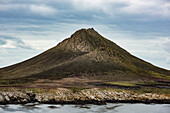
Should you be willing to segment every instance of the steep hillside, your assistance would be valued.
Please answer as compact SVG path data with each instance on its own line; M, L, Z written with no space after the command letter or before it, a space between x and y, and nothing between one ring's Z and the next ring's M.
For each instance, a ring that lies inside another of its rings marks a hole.
M89 29L82 29L77 31L70 37L66 39L54 47L35 57L20 63L7 67L0 69L0 79L12 79L25 78L23 79L31 78L36 80L41 79L58 79L70 77L74 76L82 76L88 78L99 80L113 81L122 80L135 81L140 80L138 81L155 80L170 80L170 71L163 69L159 68L132 55L130 53L123 49L113 42L105 38L98 33L92 28Z

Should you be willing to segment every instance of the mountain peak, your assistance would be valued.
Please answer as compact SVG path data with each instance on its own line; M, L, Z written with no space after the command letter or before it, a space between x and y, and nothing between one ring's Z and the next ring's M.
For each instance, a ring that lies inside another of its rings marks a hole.
M94 35L98 34L99 35L99 33L97 33L93 28L83 29L85 28L81 29L77 31L71 35L71 39L72 37L76 38L74 37L79 38L87 38L89 34L90 35Z
M165 70L154 66L149 63L142 60L132 55L128 52L113 42L105 38L92 28L87 29L81 29L72 34L71 36L60 43L56 46L48 50L41 54L23 62L1 69L0 70L0 79L6 79L5 80L12 78L18 80L17 78L23 79L24 81L28 78L29 81L33 79L36 80L44 78L47 79L59 79L67 77L76 76L80 76L85 77L86 75L88 79L92 79L91 76L92 74L95 80L102 80L102 84L106 79L111 81L118 80L122 81L127 80L127 81L132 80L132 81L137 80L165 80L169 79L170 75L170 71Z
M95 28L91 28L85 29L87 28L83 28L81 29L76 31L75 33L80 32L92 31L97 32L93 29Z
M63 49L63 48L69 50L67 49L75 51L89 52L94 50L99 47L96 46L99 46L100 43L104 41L102 40L107 40L105 39L96 31L92 28L87 28L89 29L81 29L72 34L71 37L68 38L59 44L58 46Z

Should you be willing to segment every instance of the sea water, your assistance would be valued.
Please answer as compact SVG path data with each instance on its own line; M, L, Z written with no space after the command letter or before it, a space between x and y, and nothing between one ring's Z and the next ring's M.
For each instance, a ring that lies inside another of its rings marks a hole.
M12 104L4 105L0 105L0 113L170 113L170 104L132 104L114 103L108 103L105 105L95 105L91 104L83 105L59 105L51 104L53 105L47 104L29 103L30 104L20 105L21 104L16 105Z

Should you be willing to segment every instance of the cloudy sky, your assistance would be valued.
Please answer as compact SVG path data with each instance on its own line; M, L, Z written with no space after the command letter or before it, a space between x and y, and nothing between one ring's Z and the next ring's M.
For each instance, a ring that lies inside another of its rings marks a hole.
M128 51L132 54L156 65L163 68L170 69L170 0L0 0L0 68L19 62L32 57L54 46L59 42L68 37L74 32L79 29L92 27L101 34L105 37L113 41Z

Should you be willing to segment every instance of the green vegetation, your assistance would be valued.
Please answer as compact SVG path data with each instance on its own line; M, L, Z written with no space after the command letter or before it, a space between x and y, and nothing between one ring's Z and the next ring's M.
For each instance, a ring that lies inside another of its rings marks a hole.
M156 88L141 88L137 90L127 90L130 91L141 94L144 93L152 93L165 94L170 95L170 89L166 89Z
M168 83L160 82L149 81L145 82L131 82L126 81L122 82L106 82L106 84L110 84L117 85L121 87L122 86L133 86L131 87L135 86L139 86L141 87L139 87L136 89L131 88L123 89L112 88L108 88L108 90L113 90L118 91L120 92L126 90L124 91L129 91L141 94L144 93L154 93L165 94L170 95L170 89L166 88L157 88L157 86L169 86ZM145 85L143 86L140 85ZM146 86L148 87L143 87Z
M121 81L123 82L106 82L106 84L118 85L123 86L136 86L136 84L131 82L125 82Z
M132 89L125 89L111 88L105 88L105 90L109 90L113 91L113 90L118 92L129 91L129 92L141 94L146 93L154 93L161 94L165 94L170 96L170 89L166 89L156 88L144 88L134 89L136 90ZM104 89L99 89L102 90Z
M170 76L166 76L166 75L155 72L154 71L150 71L149 73L158 78L169 79L170 79Z
M98 90L107 90L120 92L127 91L129 92L141 94L146 93L153 93L162 94L169 95L170 97L170 89L159 88L145 87L140 87L142 88L134 89L129 88L127 89L111 88L101 88ZM0 91L3 92L15 92L17 91L26 93L25 92L41 93L54 93L55 95L55 90L56 92L57 88L51 89L35 88L19 88L7 87L3 87L5 88L0 88ZM67 87L67 89L69 89L73 91L73 93L75 93L85 89L86 89L88 88L78 87Z
M0 79L0 86L16 86L25 85L33 83L34 80L32 79Z
M36 88L25 88L11 87L2 87L4 88L0 88L0 91L3 92L19 92L17 91L21 92L25 92L24 93L28 92L41 93L51 93L54 91L50 89Z
M22 89L19 89L24 92L26 91L28 92L31 91L29 92L40 93L50 93L54 92L50 89L36 88L26 88Z

